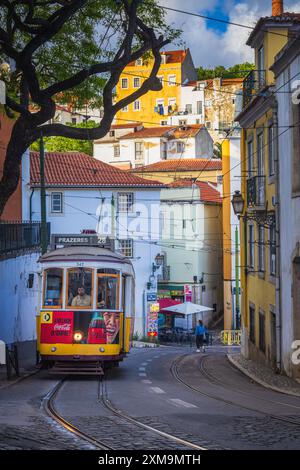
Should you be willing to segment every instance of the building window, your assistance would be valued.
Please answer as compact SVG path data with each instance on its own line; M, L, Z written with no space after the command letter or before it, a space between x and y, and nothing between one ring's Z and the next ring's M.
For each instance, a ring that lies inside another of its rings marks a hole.
M190 115L191 113L192 115L192 104L186 104L185 108L185 112Z
M162 86L164 85L164 78L165 77L161 76L156 77L158 78Z
M197 113L198 115L202 115L203 108L203 104L202 101L197 101Z
M187 125L187 120L179 120L179 126L183 126Z
M51 193L51 212L54 213L62 213L63 211L63 193L59 192L55 192Z
M255 254L254 247L255 249L254 240L254 227L253 225L249 225L249 248L248 253L249 251L248 267L251 271L252 270L254 269L255 259Z
M109 132L109 136L111 137L115 137L115 132L116 131L112 130Z
M183 153L184 149L184 143L180 141L178 142L176 142L177 153Z
M275 163L274 159L275 155L275 145L274 138L275 132L274 134L274 129L273 125L271 125L268 130L268 141L269 161L269 176L273 176L275 173Z
M120 145L115 145L114 148L114 156L115 158L119 158L120 156Z
M260 224L259 228L258 233L259 231L259 245L258 249L259 253L258 262L258 268L260 272L264 272L265 270L265 231L264 226L261 226Z
M162 122L161 120L161 126L167 126L168 125L168 121L163 120Z
M260 312L259 313L259 349L263 352L265 352L265 317L264 313Z
M133 212L134 197L134 193L118 193L118 212L124 213Z
M127 89L128 87L128 79L126 78L122 78L121 83L121 88L123 89Z
M248 162L248 176L250 179L253 175L254 167L254 159L253 144L253 140L252 140L247 143L248 150L248 156L247 154Z
M167 142L163 142L162 145L162 159L165 160L167 159Z
M135 142L135 161L143 161L144 157L144 147L143 142Z
M76 125L77 124L77 120L76 117L72 117L71 119L72 125Z
M135 64L137 65L135 66L142 66L143 65L143 61L140 57L140 59L137 59Z
M272 225L269 230L269 235L270 247L269 251L270 269L270 275L272 276L276 276L276 236L275 225Z
M257 172L258 176L263 176L264 174L264 139L263 132L261 132L257 137Z
M122 112L128 112L128 108L129 110L128 106L124 106L126 107L122 108Z
M168 78L168 85L171 86L175 86L176 84L176 75L169 75Z
M249 308L249 338L251 342L255 344L255 308L251 306Z
M139 111L140 109L140 100L136 100L135 102L134 100L133 110L135 111Z
M133 258L133 240L131 239L128 239L124 240L119 240L118 243L118 251L128 258Z
M140 78L134 78L133 83L134 88L139 88L140 86Z

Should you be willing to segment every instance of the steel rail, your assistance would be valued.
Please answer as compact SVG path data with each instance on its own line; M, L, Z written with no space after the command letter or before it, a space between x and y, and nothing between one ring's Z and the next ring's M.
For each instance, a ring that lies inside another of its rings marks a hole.
M172 376L179 382L189 389L197 393L217 401L222 402L228 405L254 412L268 417L272 419L290 424L292 424L296 426L300 426L300 422L291 420L291 419L276 415L251 407L245 405L239 404L235 402L207 392L205 392L184 381L180 375L178 369L178 365L185 357L189 356L189 353L174 360L170 368ZM199 366L203 376L206 377L207 381L216 385L216 381L213 381L203 366L203 362L205 358L204 356L200 361L200 366ZM221 383L222 387L226 389L226 387Z
M65 378L57 383L53 389L49 391L47 395L43 399L43 406L46 413L60 425L64 427L68 431L75 435L81 439L93 445L98 449L103 450L117 450L104 444L100 441L96 439L84 432L80 430L75 426L64 418L56 409L54 404L56 396L64 383Z
M102 403L106 408L117 416L129 422L134 424L139 427L147 430L153 433L161 436L167 439L178 443L179 444L186 446L195 450L201 450L203 451L208 449L201 446L197 445L178 437L157 429L151 426L141 422L137 419L130 416L120 410L115 408L108 398L99 390L98 401Z

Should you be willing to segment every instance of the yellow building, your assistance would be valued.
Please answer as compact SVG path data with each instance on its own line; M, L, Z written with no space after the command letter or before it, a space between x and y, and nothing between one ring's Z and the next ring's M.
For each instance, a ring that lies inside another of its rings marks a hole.
M158 73L158 77L161 81L163 88L159 91L151 91L146 94L117 113L116 120L116 124L123 124L130 121L138 121L143 123L146 127L167 124L169 115L177 109L181 108L181 84L195 80L197 80L197 73L193 63L189 49L182 50L162 52L162 62ZM147 59L139 59L125 68L116 87L117 100L123 99L138 89L146 78L150 75L153 64L153 59L149 58Z
M287 42L289 35L295 28L299 28L299 20L292 14L283 14L283 2L273 1L272 16L259 19L246 44L255 50L255 70L249 74L244 81L243 100L243 110L237 119L242 126L241 158L242 192L244 202L244 212L241 219L241 267L243 346L243 351L246 356L274 367L280 368L279 340L280 320L279 303L276 297L276 283L278 286L278 267L276 261L278 250L278 244L276 240L276 231L278 216L277 191L277 116L274 86L275 82L273 73L269 70L273 63L275 57Z

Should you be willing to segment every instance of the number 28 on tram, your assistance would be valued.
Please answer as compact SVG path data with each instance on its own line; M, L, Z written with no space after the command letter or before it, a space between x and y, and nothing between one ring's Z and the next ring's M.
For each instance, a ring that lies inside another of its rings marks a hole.
M42 303L40 313L37 317L38 351L43 362L54 361L77 361L118 362L129 352L133 329L134 313L134 271L130 260L122 255L103 248L93 247L68 247L52 251L42 256L39 260L43 269L42 284Z

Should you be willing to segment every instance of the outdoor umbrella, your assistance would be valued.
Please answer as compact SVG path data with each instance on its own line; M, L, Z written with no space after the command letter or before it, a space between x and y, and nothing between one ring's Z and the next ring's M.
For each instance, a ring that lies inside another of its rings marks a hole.
M201 313L209 311L213 311L215 309L205 306L196 304L189 302L184 302L186 303L182 303L168 307L162 309L161 311L170 311L176 313L185 315L187 319L189 314L194 314ZM188 319L187 321L187 329L188 327ZM202 318L203 320L203 315Z
M213 308L211 308L206 306L195 304L190 302L187 302L183 303L164 308L163 307L162 311L169 311L186 315L192 314L201 313L209 311L213 311Z

